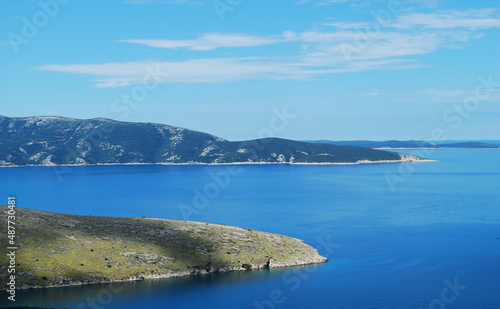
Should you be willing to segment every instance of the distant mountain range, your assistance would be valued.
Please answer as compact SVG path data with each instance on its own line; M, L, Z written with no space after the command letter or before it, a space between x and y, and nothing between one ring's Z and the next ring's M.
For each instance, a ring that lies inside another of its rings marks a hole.
M326 144L347 146L356 146L361 147L385 149L412 148L500 148L500 145L488 143L479 142L475 141L463 142L459 142L439 144L435 144L422 141L413 140L407 141L399 141L395 140L383 141L368 141L364 140L352 141L341 141L319 140L315 140L311 141L306 141L308 142L318 144Z
M85 120L57 117L37 117L15 118L0 116L0 166L88 164L127 164L150 163L176 164L259 163L338 163L338 164L380 162L422 161L422 159L414 156L355 146L334 145L322 143L311 143L274 138L269 138L246 141L233 142L208 134L187 129L160 124L121 122L102 118Z

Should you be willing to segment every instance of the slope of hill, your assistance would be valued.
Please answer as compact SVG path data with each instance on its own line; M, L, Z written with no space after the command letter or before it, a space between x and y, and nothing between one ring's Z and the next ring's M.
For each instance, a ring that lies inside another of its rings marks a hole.
M69 215L30 210L16 207L16 240L18 248L16 255L16 287L23 288L74 285L171 277L249 269L281 267L322 263L328 260L319 255L317 251L300 240L280 235L267 233L218 224L157 219L101 217ZM5 265L9 265L9 257L3 253L0 257L0 263L5 271L0 272L0 290L7 288L8 274ZM7 206L0 206L0 229L7 231ZM1 237L0 243L1 248L8 248L7 237Z
M360 147L317 144L274 138L237 142L228 141L209 134L166 125L149 123L133 123L102 119L82 120L58 117L40 117L12 118L0 116L0 166L94 164L160 163L165 164L175 164L204 163L208 164L225 163L353 163L374 161L381 162L420 161L418 157Z

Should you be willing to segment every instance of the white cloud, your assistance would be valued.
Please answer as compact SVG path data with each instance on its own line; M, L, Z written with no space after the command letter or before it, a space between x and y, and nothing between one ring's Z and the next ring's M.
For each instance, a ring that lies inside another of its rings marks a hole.
M320 75L338 73L358 72L370 70L405 69L416 67L411 61L394 59L358 61L328 68L323 67L315 68L296 61L276 61L276 59L260 58L212 58L210 59L199 59L176 62L152 61L94 64L46 65L36 68L41 70L95 76L99 78L93 79L94 87L118 87L139 84L145 79L162 83L221 83L238 81L248 79L272 79L276 80L291 79L309 79Z
M315 0L301 0L297 3L301 4L305 4L308 3L319 6L333 5L336 4L349 2L355 0L319 0L321 1Z
M267 38L242 34L229 34L207 33L196 39L190 40L166 40L156 39L158 40L142 39L122 40L118 42L121 42L139 44L159 48L173 49L184 48L201 51L208 50L212 50L225 47L246 47L259 46L284 42L291 39L291 32L286 32L283 36L272 38Z
M178 62L148 61L117 63L70 65L46 65L37 68L42 70L98 76L102 77L94 80L96 87L115 87L141 83L144 78L153 78L162 83L176 82L181 83L195 83L228 82L244 79L253 78L285 78L289 75L298 73L293 67L286 63L282 64L258 58L214 58L210 59L197 59Z
M370 0L366 1L352 0L299 0L297 4L311 4L317 6L325 6L336 5L345 3L349 3L351 8L362 8L368 6L372 4L378 4L382 7L388 3L388 1L380 0ZM442 0L403 0L401 4L413 4L423 8L437 8Z
M480 9L482 10L454 11L445 11L433 13L415 13L402 15L395 24L389 26L402 29L409 29L419 27L430 29L443 29L462 28L471 29L492 28L496 28L500 27L500 15L496 9Z
M368 28L369 24L370 23L364 22L326 22L328 23L323 23L324 26L329 26L338 28L343 29L364 29Z
M96 87L116 87L137 84L149 73L145 69L152 66L165 73L161 82L198 83L207 83L228 82L249 79L297 79L314 78L327 74L335 74L373 70L399 70L419 68L427 65L411 58L443 49L462 48L470 42L483 36L486 28L500 28L500 17L495 9L479 10L434 12L427 14L406 13L383 27L371 27L365 22L331 21L322 25L327 27L297 33L289 30L274 36L260 36L245 34L230 34L208 33L194 39L186 40L160 40L138 39L119 41L166 49L186 49L196 51L205 51L223 48L237 48L262 46L274 44L274 51L279 52L274 57L267 49L265 57L259 57L258 51L253 58L228 57L188 59L176 62L151 60L135 62L92 64L46 65L36 68L42 70L95 76L94 82ZM282 43L293 43L283 48Z
M149 4L161 3L170 4L180 4L199 5L203 5L207 3L202 1L188 0L126 0L125 3L130 4L136 5Z
M351 1L349 0L326 0L322 1L319 1L315 2L315 5L320 6L326 6L341 3L345 3Z

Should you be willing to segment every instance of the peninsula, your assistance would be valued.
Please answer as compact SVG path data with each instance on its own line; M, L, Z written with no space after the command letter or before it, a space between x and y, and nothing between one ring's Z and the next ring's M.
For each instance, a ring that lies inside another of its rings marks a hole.
M415 156L364 147L310 143L276 138L265 138L246 141L230 141L205 133L161 124L121 122L102 118L85 120L57 117L37 117L15 118L0 116L0 166L57 165L135 164L278 164L282 163L293 164L340 164L418 162L429 161Z
M21 208L16 207L16 240L18 248L16 254L16 289L65 286L174 277L243 270L295 266L323 263L328 260L319 254L316 250L299 239L219 224L158 219L85 216L52 213ZM0 289L6 290L8 280L6 268L9 263L9 257L4 254L0 258ZM0 229L7 231L7 206L0 206ZM7 248L7 237L1 237L0 246Z

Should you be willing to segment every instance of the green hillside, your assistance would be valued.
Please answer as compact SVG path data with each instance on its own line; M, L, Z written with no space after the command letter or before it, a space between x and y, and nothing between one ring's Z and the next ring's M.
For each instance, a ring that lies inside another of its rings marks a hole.
M275 138L268 138L249 141L233 142L204 133L160 124L120 122L106 119L82 120L58 117L42 117L12 118L0 116L0 166L46 165L89 164L164 163L164 164L199 163L354 163L361 161L386 161L397 162L403 159L401 155L397 153L360 147L309 143ZM419 161L419 157L405 156L404 160Z

